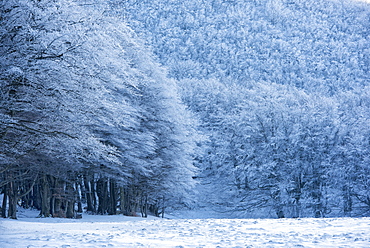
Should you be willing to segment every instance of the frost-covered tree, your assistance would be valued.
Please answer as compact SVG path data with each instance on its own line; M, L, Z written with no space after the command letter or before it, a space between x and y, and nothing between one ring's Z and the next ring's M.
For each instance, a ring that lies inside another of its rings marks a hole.
M299 91L271 86L259 87L251 94L259 98L251 100L253 105L248 107L248 113L242 114L249 117L252 112L252 116L247 119L255 124L249 124L244 133L251 133L246 142L250 147L248 154L251 160L244 165L249 173L246 179L249 183L248 187L267 195L263 197L270 202L272 207L280 217L287 216L295 216L316 214L320 216L325 214L326 209L325 194L324 189L328 186L326 181L329 153L334 146L337 133L336 118L336 106L331 99L307 95ZM304 209L301 213L301 203ZM309 212L303 213L309 209Z
M39 1L14 0L1 3L1 99L1 185L5 201L9 199L9 216L15 218L15 207L20 198L26 196L32 200L43 216L61 216L73 217L75 201L86 200L89 211L114 214L119 200L119 190L129 186L137 178L143 178L139 186L148 188L146 194L153 194L153 198L158 197L155 191L162 191L163 195L171 193L180 196L192 185L193 166L191 161L195 143L189 114L177 97L176 87L161 68L154 61L132 31L125 23L109 14L104 1L84 2L70 0L50 1ZM175 185L173 171L182 171L182 181ZM156 173L162 176L162 183L157 186L157 178L151 177ZM163 142L169 142L169 147L164 146ZM156 188L147 186L156 184Z
M200 164L202 171L201 176L203 183L210 183L210 187L203 191L206 204L220 206L218 210L238 212L237 216L274 216L278 217L323 216L337 216L349 211L348 206L356 200L357 210L350 213L358 215L366 213L366 184L364 178L367 165L357 169L359 162L352 159L356 157L362 161L367 155L366 141L358 137L367 137L359 131L356 135L348 131L354 129L353 122L343 118L351 115L343 111L339 99L306 93L293 87L265 84L260 84L248 89L237 85L227 86L213 81L211 85L198 81L183 81L183 95L186 101L201 119L203 131L209 135L209 141L204 144L207 148ZM362 193L357 198L351 185L360 185L357 191ZM351 142L354 148L348 149L349 141L354 139L359 142ZM354 117L366 110L360 107ZM351 155L347 151L355 149L358 153Z
M338 145L337 149L331 151L334 155L331 161L334 165L331 172L332 178L332 184L336 186L337 190L335 196L337 206L341 207L342 214L348 216L353 216L357 215L366 216L369 214L369 165L369 152L367 148L369 141L369 106L368 86L360 92L356 92L340 94L339 101L340 105L339 109L340 113L340 139L338 139Z
M115 163L114 150L100 142L98 138L87 128L88 119L95 111L95 105L90 104L96 101L97 95L91 90L95 84L86 85L87 80L82 80L78 70L71 69L80 53L76 52L76 48L83 44L84 34L72 23L67 23L69 13L61 11L61 15L55 15L58 4L46 1L39 2L25 1L8 1L1 4L2 21L1 50L2 48L1 71L2 111L5 118L2 124L3 154L9 158L4 161L4 169L5 183L13 184L14 175L10 174L8 167L17 169L15 174L34 173L53 175L67 179L67 173L78 170L83 166L82 160L97 162L102 159L108 162ZM16 186L12 186L13 191L8 194L18 196ZM65 26L57 25L66 17ZM72 7L65 4L61 8ZM15 216L15 211L8 215ZM12 199L13 204L18 199Z

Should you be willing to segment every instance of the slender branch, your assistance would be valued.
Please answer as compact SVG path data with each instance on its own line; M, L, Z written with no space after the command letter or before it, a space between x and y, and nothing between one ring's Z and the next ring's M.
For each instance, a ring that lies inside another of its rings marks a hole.
M26 192L18 196L20 198L25 196L30 193L33 188L33 187L35 184L38 178L38 174L36 174L36 175L32 183L32 184Z
M38 129L32 128L22 124L18 123L8 123L9 126L12 125L11 127L16 129L18 130L22 130L26 129L33 132L38 133L49 135L64 135L70 138L74 139L78 139L78 137L68 134L64 132L53 130L55 131L43 131Z
M10 182L14 182L16 179L21 178L22 178L30 172L30 170L27 170L27 171L17 176L7 179L4 181L0 183L0 187L1 187L8 184Z
M34 58L38 60L44 59L48 59L59 58L63 56L65 54L61 53L63 54L53 55L45 55L47 56L42 55L37 57Z

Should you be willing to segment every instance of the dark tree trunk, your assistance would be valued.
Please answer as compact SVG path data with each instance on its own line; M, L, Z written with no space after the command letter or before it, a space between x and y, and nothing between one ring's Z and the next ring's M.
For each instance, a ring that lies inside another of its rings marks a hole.
M51 215L51 210L50 208L52 204L51 203L51 196L50 183L47 175L44 175L41 181L40 189L41 201L41 211L39 215L41 217L50 217Z
M54 186L52 188L51 209L51 213L53 217L57 217L64 218L66 217L65 210L65 202L64 183L58 179L53 177L50 177L51 181L54 183L50 184Z
M6 212L7 203L8 197L7 185L5 185L3 189L4 195L3 194L3 199L1 211L1 217L5 218L7 217Z
M343 211L345 216L351 216L351 215L353 204L350 189L347 185L344 185L342 191L343 189Z
M8 217L12 219L17 219L16 212L17 214L17 200L18 202L17 189L15 183L16 182L10 182L8 185L8 195L9 201L8 206L9 204L8 211Z
M108 214L111 215L116 215L117 211L116 209L117 207L117 195L116 184L114 180L112 179L110 179L109 184L109 199Z
M108 204L109 200L108 187L107 179L103 178L105 179L99 179L97 182L97 187L98 205L98 214L106 214L108 211Z
M282 210L278 210L280 211L276 211L278 212L276 213L278 218L285 218L284 212Z
M121 206L120 204L121 209L121 213L123 213L123 215L130 216L136 216L137 205L136 202L137 193L134 189L130 188L121 187L121 194L120 192L121 197L120 202L121 200Z
M304 184L302 181L302 176L300 173L295 179L295 187L293 191L291 192L293 195L294 200L293 205L293 212L292 217L295 218L299 218L301 214L301 202L300 202L302 194L302 190L304 186Z
M160 217L164 218L165 208L166 208L165 203L165 198L163 197L155 202L155 203L150 205L149 207L149 211L155 215L156 217Z
M165 210L166 206L165 205L165 199L163 196L162 203L162 208L161 217L164 218Z
M77 211L78 213L82 213L83 212L82 203L82 198L81 200L82 196L82 187L80 183L78 183L77 186L77 191L76 195L77 199Z
M145 218L147 218L148 214L148 198L147 194L143 194L141 200L141 216Z
M97 195L96 190L96 183L94 179L92 179L90 185L91 185L92 195L91 193L92 198L94 213L97 213L98 203Z
M39 182L35 185L34 186L31 194L30 197L32 201L32 207L38 210L41 210L42 206L42 202L40 186L40 179Z
M157 202L156 204L151 204L149 207L149 211L153 214L155 215L153 216L159 217L160 215L160 210L159 210L160 208Z
M30 193L26 194L25 195L24 192L22 191L26 190L24 188L21 192L21 194L24 194L22 197L21 198L21 206L26 209L28 209L31 205ZM29 186L28 184L27 186Z
M86 175L84 178L84 183L86 199L86 211L90 213L96 213L96 200L94 200L95 197L94 184L93 180L89 181Z
M67 183L66 187L67 195L67 200L66 205L67 203L66 210L66 217L69 218L74 218L75 216L75 189L71 183Z
M127 208L127 202L125 188L121 186L120 189L120 213L127 216L128 215Z
M75 218L75 213L74 209L75 205L75 201L71 200L69 201L67 201L66 212L66 218Z
M281 193L280 189L275 189L277 190L274 190L271 196L273 201L273 207L275 211L278 218L285 218L285 215L283 209L283 205L281 201Z

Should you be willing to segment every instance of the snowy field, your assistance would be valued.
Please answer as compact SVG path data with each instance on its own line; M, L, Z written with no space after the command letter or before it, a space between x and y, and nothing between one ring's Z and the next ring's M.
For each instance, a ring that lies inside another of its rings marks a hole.
M92 216L84 215L83 219L75 220L51 218L30 218L21 214L19 220L12 220L6 219L0 220L0 247L4 248L37 247L370 247L370 218L305 219L176 219L160 219L152 217L147 219L135 217L113 216Z

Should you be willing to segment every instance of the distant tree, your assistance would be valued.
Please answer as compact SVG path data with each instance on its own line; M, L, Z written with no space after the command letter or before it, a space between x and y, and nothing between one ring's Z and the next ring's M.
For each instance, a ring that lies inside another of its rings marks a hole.
M331 184L335 185L337 190L333 196L338 200L337 205L341 205L341 214L347 216L368 216L369 212L369 152L367 148L369 141L369 104L368 87L366 87L360 92L349 92L343 93L338 96L340 116L339 120L340 128L340 135L337 141L338 145L337 149L332 151L335 155L331 161L334 165L331 172L332 178Z
M170 75L177 79L195 78L200 79L218 78L227 83L236 82L241 85L258 83L262 81L295 86L310 92L317 92L332 95L341 90L366 85L369 55L367 51L368 45L366 27L369 10L367 4L350 1L334 1L326 0L319 3L313 0L305 1L289 1L273 0L251 1L193 1L181 2L177 0L165 1L161 0L147 1L130 0L122 2L111 0L112 6L121 13L137 33L143 36L152 47L162 63L169 68Z
M338 101L334 98L328 98L317 95L309 94L291 87L265 84L260 84L250 88L244 88L240 86L225 86L212 81L213 88L207 86L204 82L184 81L183 89L186 101L203 121L202 125L205 133L209 134L209 142L205 143L207 151L203 157L201 165L204 181L211 181L212 188L219 187L218 191L224 194L213 200L231 211L250 212L256 214L263 209L268 212L273 210L277 217L322 216L339 215L342 210L337 208L335 199L337 192L341 192L340 187L332 181L340 179L332 173L338 169L335 161L341 153L344 125L349 125L340 121L340 114Z

